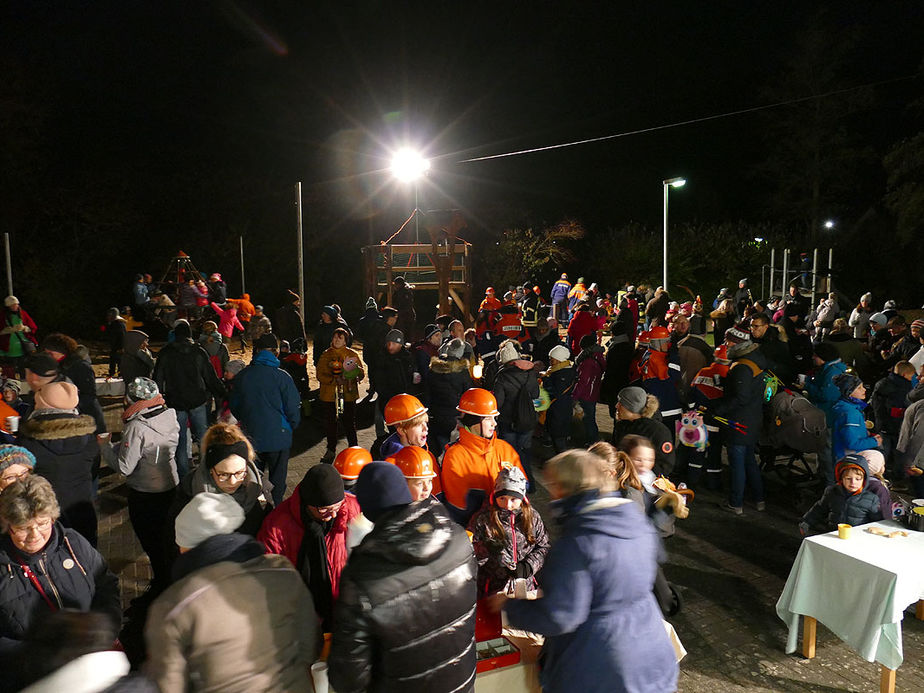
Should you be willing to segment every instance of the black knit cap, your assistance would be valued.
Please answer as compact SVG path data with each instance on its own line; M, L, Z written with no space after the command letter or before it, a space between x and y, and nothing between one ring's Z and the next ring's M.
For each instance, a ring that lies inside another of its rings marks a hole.
M834 361L840 358L839 353L834 345L828 342L822 342L814 347L814 355L823 361L826 362Z
M302 504L315 507L325 507L334 505L344 499L344 488L343 481L339 473L332 465L321 463L308 469L299 486L299 491Z
M25 368L40 377L49 377L58 375L58 363L51 355L46 352L36 352L29 356L25 362Z

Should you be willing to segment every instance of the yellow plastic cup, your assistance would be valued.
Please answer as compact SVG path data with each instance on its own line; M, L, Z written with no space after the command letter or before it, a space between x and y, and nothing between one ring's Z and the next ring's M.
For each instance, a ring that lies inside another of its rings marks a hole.
M849 539L851 535L851 525L847 524L838 524L838 537L841 539Z

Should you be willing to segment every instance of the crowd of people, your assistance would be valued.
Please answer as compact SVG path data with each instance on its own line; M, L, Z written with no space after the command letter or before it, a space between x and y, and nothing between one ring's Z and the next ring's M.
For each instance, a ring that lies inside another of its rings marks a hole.
M806 397L821 418L815 448L823 494L798 525L803 534L892 516L892 494L908 486L924 497L924 320L907 321L889 302L877 312L868 293L852 311L840 311L833 293L812 308L795 282L784 297L754 300L744 279L734 294L724 288L708 307L699 296L674 302L664 287L623 286L611 294L562 274L545 301L539 286L512 287L501 296L489 286L471 329L450 315L437 315L418 335L412 285L397 277L394 308L370 297L354 333L337 305L323 306L309 346L301 320L286 338L247 296L229 300L219 274L203 286L193 279L179 287L167 342L154 353L142 325L128 325L126 311L110 310L105 328L110 372L125 379L123 429L116 440L107 432L87 351L65 334L43 334L13 296L6 298L6 327L0 337L4 370L0 456L0 656L11 681L26 685L84 675L90 662L103 690L311 690L311 670L324 648L327 674L335 691L472 691L477 663L475 616L503 610L510 626L544 636L543 690L664 691L677 688L678 663L662 619L680 609L679 597L659 565L663 542L689 513L691 489L727 490L723 510L742 516L746 500L759 512L765 508L760 452L768 443L767 418L789 424L777 403ZM136 603L146 613L142 670L131 673L125 656L112 651L123 621L118 581L97 549L97 485L101 463L125 477L130 523L151 565L152 583ZM286 487L289 455L305 402L316 396L327 449L289 494ZM551 543L542 515L530 502L542 482L558 518L561 536ZM138 275L131 314L155 320L154 296L144 275ZM368 451L357 444L357 412L362 401L372 406L376 439ZM599 404L613 419L613 437L600 441ZM21 655L28 647L55 654L39 665Z

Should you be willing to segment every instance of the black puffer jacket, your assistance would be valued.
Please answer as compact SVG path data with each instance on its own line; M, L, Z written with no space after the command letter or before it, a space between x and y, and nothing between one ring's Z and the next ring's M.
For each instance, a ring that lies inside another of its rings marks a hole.
M403 393L413 393L416 386L413 383L414 361L410 351L405 347L396 353L390 355L386 350L380 354L378 364L375 373L375 389L382 401L380 405L383 409L389 399L395 395Z
M525 388L526 394L531 401L539 398L539 388L537 374L533 367L533 362L523 359L516 359L505 364L500 368L495 379L493 389L498 405L499 415L497 420L498 426L502 431L528 432L534 429L538 421L538 416L534 408L520 412L519 403L520 392ZM521 414L526 414L525 418L521 420Z
M426 380L429 402L429 415L432 427L435 423L438 428L450 431L455 427L455 422L458 415L456 408L463 393L474 386L470 373L468 361L461 359L451 359L438 356L430 358L430 372Z
M442 506L433 499L404 506L378 519L372 532L355 548L341 578L331 651L328 661L331 686L340 693L369 692L461 693L473 690L476 664L474 633L477 570L472 548L463 528L451 521Z
M675 465L674 434L663 422L645 416L631 420L615 420L612 441L617 446L627 435L639 435L651 441L655 449L655 462L653 470L656 475L669 475Z
M63 525L79 531L91 544L96 545L97 529L97 518L93 502L92 475L100 452L95 433L98 427L91 416L62 413L39 414L35 414L23 424L21 444L36 456L35 473L44 477L50 482L59 502Z
M218 379L205 350L188 339L183 339L168 344L159 352L152 376L165 399L168 407L181 411L188 411L206 403L209 392L222 401L226 396L225 386Z
M84 611L94 610L107 614L112 618L114 632L118 630L122 617L118 578L111 572L102 556L78 533L64 528L60 523L55 523L50 540L45 549L35 554L24 554L14 547L8 534L4 533L0 539L0 643L7 639L22 640L37 612L48 608L41 595L24 572L24 563L36 577L56 609L69 608Z

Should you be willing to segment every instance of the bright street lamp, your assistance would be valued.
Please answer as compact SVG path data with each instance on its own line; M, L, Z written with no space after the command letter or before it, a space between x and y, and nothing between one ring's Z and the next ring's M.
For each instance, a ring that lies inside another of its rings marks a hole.
M667 292L668 288L668 211L669 187L678 188L683 187L686 183L686 179L681 177L675 177L663 181L663 270L662 285Z
M834 220L829 219L824 222L824 226L825 228L830 230L830 229L834 228L835 224Z
M415 242L419 244L419 179L426 174L430 167L430 162L415 151L409 148L403 148L394 153L391 164L391 170L394 176L401 182L414 182L415 204L414 214L415 222Z

